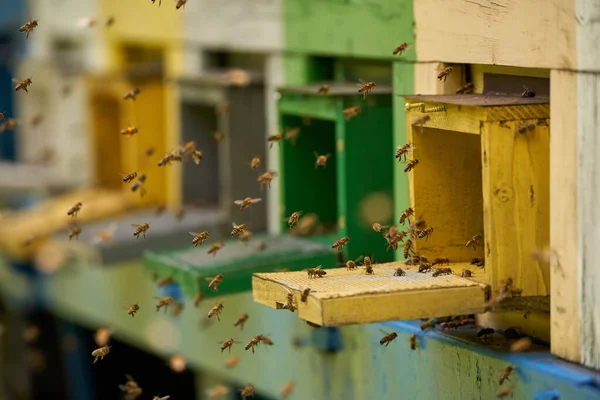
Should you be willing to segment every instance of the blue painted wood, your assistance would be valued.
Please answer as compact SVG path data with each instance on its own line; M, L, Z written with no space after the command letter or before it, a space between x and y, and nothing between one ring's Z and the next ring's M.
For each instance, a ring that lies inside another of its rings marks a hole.
M92 383L90 366L91 366L89 354L86 354L85 348L82 344L87 342L89 338L85 337L83 329L72 323L61 320L59 320L58 325L59 336L60 340L70 336L75 338L77 344L72 351L63 351L62 355L67 372L66 377L71 399L84 400L96 400Z

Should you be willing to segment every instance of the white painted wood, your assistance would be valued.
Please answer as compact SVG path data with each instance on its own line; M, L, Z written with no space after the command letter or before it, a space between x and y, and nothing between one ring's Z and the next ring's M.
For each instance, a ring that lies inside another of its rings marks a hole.
M578 192L579 204L578 217L580 222L579 228L580 320L581 362L587 366L600 369L600 223L600 150L600 75L579 74L577 81L577 97L578 111L577 126L579 149ZM576 12L578 17L577 38L578 68L583 69L597 69L600 64L600 50L598 46L600 39L600 3L595 0L577 0Z

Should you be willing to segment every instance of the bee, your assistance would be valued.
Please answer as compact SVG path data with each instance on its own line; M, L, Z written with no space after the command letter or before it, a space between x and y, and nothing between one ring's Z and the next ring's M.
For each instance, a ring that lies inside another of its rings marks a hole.
M261 343L267 345L271 346L274 345L274 342L270 339L268 335L262 334L260 335L258 335L258 337Z
M502 385L505 380L510 380L509 377L513 370L513 367L511 366L507 366L499 377L498 381L499 385Z
M222 354L225 349L229 349L229 354L231 351L231 349L234 343L238 343L240 342L236 341L232 338L229 338L222 342L221 347Z
M445 82L447 78L453 70L453 68L449 66L449 67L444 68L441 72L440 71L437 77L439 82L440 81L441 81Z
M178 302L179 303L175 303L173 308L172 315L175 317L179 316L183 310L184 306L184 303Z
M483 267L485 266L485 262L484 258L481 258L477 257L479 258L474 258L472 259L470 264L473 265L475 265L479 267Z
M510 387L503 387L505 388L501 388L497 393L497 397L499 398L503 398L507 396L512 392L512 388Z
M480 234L476 234L464 245L467 247L471 247L475 250L476 250L476 246L479 245L480 240L482 239L482 235Z
M353 270L357 268L355 261L350 260L348 261L347 261L345 265L346 265L347 270Z
M162 0L159 0L159 8L161 6ZM151 0L152 2L152 4L154 4L156 0Z
M220 241L213 244L212 245L209 249L207 253L212 255L215 256L217 255L218 251L220 251L224 245L222 241Z
M203 293L199 291L194 297L193 299L193 303L196 308L197 308L200 303L203 299L204 297Z
M158 396L154 396L152 400L167 400L171 397L169 395L161 397L160 396L159 394Z
M123 100L127 100L130 99L134 101L136 100L136 96L140 94L140 90L139 88L135 88L123 95Z
M170 304L171 304L173 300L171 296L167 296L162 298L156 297L154 298L158 300L158 301L156 305L156 309L157 313L163 306L165 311L165 312Z
M288 130L287 131L285 135L285 139L290 141L293 146L295 146L297 139L300 133L300 128L296 127Z
M398 159L398 162L402 161L406 161L407 156L409 152L413 151L414 149L413 145L410 143L406 143L405 145L399 146L398 147L394 157Z
M361 109L359 106L353 106L355 107L350 107L346 109L343 110L343 114L346 121L350 120L351 118L356 116L360 113Z
M231 238L234 238L238 236L244 231L246 230L247 226L246 224L242 224L238 225L237 226L235 222L233 224L232 222L233 229L230 235Z
M240 211L242 211L246 208L251 206L251 205L262 201L262 199L260 198L255 198L247 197L242 200L235 200L234 203L235 204L240 206Z
M313 152L316 158L315 167L316 170L319 166L320 167L326 168L327 161L331 156L330 152L325 155L320 155L316 152Z
M412 334L409 338L409 343L411 350L416 350L417 343L417 336L416 334Z
M409 259L408 258L411 252L414 252L413 243L412 239L408 239L404 244L403 249L403 254L405 259Z
M365 256L363 260L363 265L365 268L365 274L369 274L370 275L374 274L374 271L372 265L372 261L370 257L366 256Z
M421 130L422 131L424 124L428 122L431 118L429 115L424 115L424 116L417 119L413 121L411 125L414 126L420 126Z
M409 221L409 217L412 216L414 216L414 209L411 207L410 207L403 211L403 212L401 215L399 222L402 226L407 221Z
M498 301L504 299L509 291L512 291L513 287L513 280L509 276L500 289L500 293L498 297Z
M372 228L375 232L382 233L384 229L388 228L388 226L384 226L378 223L373 223Z
M138 128L137 128L133 126L128 126L128 127L121 130L120 133L122 135L126 136L127 138L131 138L133 135L138 133Z
M461 276L462 277L472 277L472 271L471 271L468 269L462 269Z
M510 351L514 353L518 353L525 352L531 348L533 343L531 339L527 337L518 340L513 343L510 348Z
M202 245L205 240L209 237L209 233L205 231L199 233L195 232L190 232L188 233L194 237L192 241L193 246L196 247L199 245Z
M435 320L431 319L430 320L423 322L420 327L422 331L424 331L431 328L434 328L436 324Z
M420 273L424 273L429 272L432 268L431 264L427 263L424 263L419 266L418 271Z
M296 308L294 305L294 297L293 293L286 288L287 293L286 298L286 304L281 308L285 309L289 309L292 313L293 312L297 309Z
M473 326L476 324L476 320L473 318L467 318L460 321L460 326Z
M265 172L265 173L259 176L257 180L257 181L260 185L262 191L264 187L266 184L269 190L272 179L279 175L275 172Z
M155 147L151 146L147 148L146 149L144 152L145 156L149 157L153 155L155 151Z
M234 327L240 326L242 331L245 323L248 319L248 314L242 314L234 323Z
M480 330L479 330L477 334L477 337L486 338L490 335L492 335L495 333L494 329L490 328L484 328Z
M408 261L405 262L405 265L418 265L421 263L427 263L428 261L429 260L425 257L421 256L418 254L413 254Z
M456 321L447 321L449 322L444 322L440 324L440 327L442 331L452 329L456 329L460 326L459 325Z
M113 26L115 22L115 18L112 16L110 16L105 22L105 26L108 27Z
M303 212L301 211L298 211L294 212L288 217L286 219L290 229L294 226L293 225L297 223Z
M318 267L306 269L308 276L308 278L314 278L316 277L321 278L328 273L326 271L321 269L322 267L320 264Z
M222 281L223 279L223 274L219 274L213 278L207 278L205 279L210 280L208 287L210 289L214 289L215 292L218 292L218 287Z
M123 176L123 182L125 183L129 183L135 179L138 175L137 171L134 171L134 172L127 174Z
M255 157L251 159L250 165L252 169L256 169L260 167L261 161L259 157Z
M409 44L405 42L400 44L394 49L393 54L394 55L402 55L402 54L409 46Z
M136 228L134 231L133 236L139 239L139 235L142 234L145 240L146 238L146 233L149 229L150 227L150 223L145 223L140 225L138 224L131 224L132 227Z
M119 384L119 388L125 395L125 400L134 400L138 398L142 394L142 390L139 386L137 382L129 375L125 374L127 381L124 385Z
M398 267L395 272L394 275L395 276L399 276L397 277L404 276L406 275L406 273L403 269Z
M295 386L296 385L294 381L289 381L291 382L287 382L282 388L280 392L280 397L283 399L285 399L291 395L294 390Z
M141 175L136 182L134 182L131 186L131 191L135 193L135 192L139 190L140 191L140 195L142 198L146 195L147 191L145 188L145 185L146 175Z
M225 136L225 134L221 131L215 131L213 135L215 141L219 142L223 140Z
M361 79L359 79L359 83L356 84L359 86L358 92L363 94L363 100L366 99L367 95L372 91L375 89L376 85L374 82L368 82Z
M245 230L238 236L238 239L242 242L247 242L251 239L252 235L251 231Z
M252 353L256 352L254 348L260 344L261 340L261 336L259 335L254 337L246 344L245 349L246 350L252 349Z
M523 134L529 130L531 130L535 129L536 125L535 124L531 122L527 122L519 127L518 132L522 134Z
M330 88L330 86L326 84L324 84L320 86L317 93L320 94L327 94Z
M437 258L433 260L432 264L433 266L438 265L449 265L449 259L447 258Z
M14 79L11 81L16 84L15 88L15 92L16 91L22 90L28 93L28 87L32 84L32 80L31 78L27 78L22 80Z
M398 335L397 334L396 332L389 333L381 329L380 330L385 336L379 340L380 345L387 347L392 341L396 339Z
M426 238L426 242L433 232L433 227L428 227L424 229L420 231L419 230L418 237L419 239Z
M474 90L474 84L472 83L466 83L460 88L456 90L456 94L468 94L473 92Z
M226 368L232 368L237 365L239 361L239 357L237 356L232 356L227 359L225 364Z
M404 169L404 172L408 172L414 169L414 168L419 162L419 160L417 159L413 159L408 161Z
M447 275L452 274L452 269L450 268L437 268L432 275L434 277L440 276L443 275Z
M282 132L277 132L276 134L268 136L267 141L270 142L270 150L273 146L275 142L280 143L280 142L283 137L284 136L280 133Z
M524 90L523 91L521 94L521 97L524 98L531 98L535 97L535 93L531 91L524 85L522 86Z
M28 39L30 33L38 26L38 21L40 20L33 20L29 20L19 28L19 32L25 32L26 36L26 39Z
M95 357L93 363L97 363L98 359L103 360L105 356L109 354L111 346L105 345L95 350L90 354Z
M335 248L339 251L337 252L341 252L344 246L348 244L350 239L348 238L350 237L346 236L335 241L331 247L334 248Z
M178 9L185 5L186 4L188 0L177 0L176 7L176 9Z
M11 118L9 118L1 124L0 125L0 134L1 134L6 130L13 130L16 126L17 123L15 119Z
M241 390L240 391L240 395L242 396L243 400L247 400L247 397L253 397L254 393L254 386L250 384L248 384ZM183 0L178 0L181 1Z
M70 227L69 232L68 231L69 240L72 240L72 238L78 239L78 237L82 230L81 228L75 225L74 225Z
M170 284L174 282L174 280L172 276L168 276L162 279L157 282L157 286L162 287L160 286L164 286Z
M220 321L220 313L221 313L223 308L224 308L222 303L217 303L208 313L208 318L213 318L211 317L216 316L218 321Z
M197 150L193 150L192 154L191 155L193 160L196 165L199 165L201 162L203 158L203 155L201 151Z
M77 203L68 209L67 215L74 217L76 217L78 213L81 209L83 205L83 203L81 202L77 202Z
M182 158L178 155L171 153L169 153L159 160L158 165L160 167L162 166L171 165L172 162L176 161L181 162Z
M5 116L4 112L0 112L0 121L2 121L5 117Z
M301 296L301 302L306 303L310 292L311 292L311 289L309 288L307 288L303 290Z
M31 120L31 126L35 128L37 126L44 121L44 116L41 114L36 114ZM0 119L2 119L1 117Z

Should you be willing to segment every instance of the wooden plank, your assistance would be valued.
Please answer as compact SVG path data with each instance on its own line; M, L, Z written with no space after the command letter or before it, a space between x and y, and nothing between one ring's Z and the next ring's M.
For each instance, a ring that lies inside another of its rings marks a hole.
M417 273L415 267L410 268L398 262L374 264L374 275L366 275L363 269L349 271L344 268L328 269L324 278L308 278L306 272L302 271L285 273L257 274L253 275L253 293L254 301L280 310L286 302L288 292L294 293L294 303L300 318L323 326L332 326L393 320L402 320L481 312L485 305L483 285L471 280L452 275L433 277L429 274ZM314 292L310 292L307 303L300 302L301 291L310 287ZM399 266L406 271L406 276L398 277L392 275Z
M278 109L280 114L321 119L331 121L336 121L338 115L341 111L342 103L341 99L334 97L322 97L293 94L283 94L278 103Z
M550 291L550 279L548 265L532 258L531 253L536 249L544 247L549 240L549 134L547 121L541 121L535 129L522 134L516 132L522 123L506 122L484 124L481 140L482 146L484 231L487 271L494 289L498 290L508 277L513 279L515 289L523 289L522 296L547 296Z

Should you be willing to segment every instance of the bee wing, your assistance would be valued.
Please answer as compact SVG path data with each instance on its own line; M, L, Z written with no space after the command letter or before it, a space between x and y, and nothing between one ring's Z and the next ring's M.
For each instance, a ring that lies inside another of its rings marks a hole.
M208 281L211 281L215 278L213 277L205 277L204 279Z
M238 226L235 222L232 222L232 227L235 228Z
M359 81L358 85L362 85L361 86L365 84L366 82L366 81L360 78L357 80Z
M137 228L143 225L137 224L131 224L131 226Z
M242 205L243 204L243 200L236 200L235 199L234 204L238 205Z
M168 396L161 397L160 400L166 400L170 398L170 395L166 395Z
M199 233L193 232L190 231L189 234L195 237L199 235Z
M125 374L125 378L126 377L128 381L134 381L133 377L131 375L127 374Z
M257 203L262 201L262 198L255 198L250 201L253 203Z
M385 335L389 335L390 333L383 330L384 329L379 329L379 331Z
M316 158L319 158L319 154L315 151L313 151L313 155L314 154Z
M13 78L12 81L13 83L17 84L21 82L22 81L16 78Z
M330 158L332 156L331 153L327 153L325 156L326 158Z

